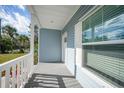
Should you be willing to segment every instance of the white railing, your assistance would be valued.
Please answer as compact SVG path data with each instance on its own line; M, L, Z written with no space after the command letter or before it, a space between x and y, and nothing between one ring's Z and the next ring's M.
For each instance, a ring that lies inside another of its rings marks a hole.
M31 53L28 54L15 59L2 64L0 64L0 88L19 88L24 86L25 82L27 82L29 76L31 72L33 60L32 56L33 57Z

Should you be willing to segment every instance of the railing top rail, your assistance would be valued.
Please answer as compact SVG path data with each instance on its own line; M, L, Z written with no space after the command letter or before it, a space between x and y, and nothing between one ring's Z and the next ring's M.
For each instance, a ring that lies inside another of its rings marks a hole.
M30 55L31 55L31 53L27 53L29 54L26 54L20 57L14 59L1 64L0 63L0 67L10 64L14 63L16 61L24 58Z

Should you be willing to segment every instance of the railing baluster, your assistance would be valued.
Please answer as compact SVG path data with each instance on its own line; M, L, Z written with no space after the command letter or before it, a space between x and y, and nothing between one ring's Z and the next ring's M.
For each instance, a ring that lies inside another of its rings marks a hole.
M12 79L11 77L12 83L12 88L16 87L14 85L14 66L12 66Z
M18 86L17 77L18 79L17 75L18 73L17 68L18 68L16 63L15 68L15 88L19 87Z
M19 75L20 77L19 70L19 62L16 66L16 74L17 72L16 76L17 86L18 89L20 86L20 82L19 78L20 80Z
M0 71L2 72L0 73L1 75L1 88L5 88L5 79L6 71L4 69Z
M0 89L1 87L1 82L2 84L1 79L1 68L0 71Z
M20 64L18 62L18 89L20 86Z
M16 67L14 63L13 68L13 88L17 87L16 86L15 83L16 85Z
M9 74L10 70L9 72L9 67L6 67L6 71L5 80L5 88L9 88L9 82L10 72Z
M7 63L3 64L0 65L0 88L3 87L1 88L6 88L13 87L11 88L19 87L17 88L22 87L23 87L26 82L28 79L29 74L31 70L30 68L31 62L30 60L31 54L27 54L29 55L26 55L22 57L15 59ZM17 70L17 76L16 73L16 68ZM17 83L17 87L16 85ZM16 66L17 65L19 66Z
M23 81L22 74L23 73L22 68L22 62L21 60L20 67L20 79L21 87L23 85Z
M19 64L20 64L19 70L19 74L20 86L21 88L22 83L21 72L21 67L22 69L21 65L21 61Z
M10 77L9 82L10 88L12 88L12 84L13 80L12 82L13 76L13 69L11 65L10 70Z
M24 64L26 64L24 59L23 64L23 74L24 84L26 81L26 65Z
M17 75L18 74L17 71L17 63L15 66L15 85L16 89L18 86L17 83L18 85L17 78L18 78Z

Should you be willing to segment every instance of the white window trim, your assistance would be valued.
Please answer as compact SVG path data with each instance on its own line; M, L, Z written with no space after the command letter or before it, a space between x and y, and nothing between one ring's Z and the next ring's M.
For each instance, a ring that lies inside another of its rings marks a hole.
M93 73L86 68L84 67L82 67L81 70L89 76L87 77L89 77L100 85L104 88L116 88L118 87L114 85L107 81L103 79L99 76Z
M84 45L100 45L113 44L124 44L124 39L120 39L122 40L115 40L105 41L95 42L83 43L81 44Z

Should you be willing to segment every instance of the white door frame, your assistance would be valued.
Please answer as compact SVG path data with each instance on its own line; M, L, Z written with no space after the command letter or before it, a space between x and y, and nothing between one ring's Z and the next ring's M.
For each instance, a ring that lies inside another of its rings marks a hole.
M67 54L67 32L64 32L62 35L62 62L66 63L65 62L65 61L67 57L66 58ZM65 41L65 39L66 39L66 40Z

